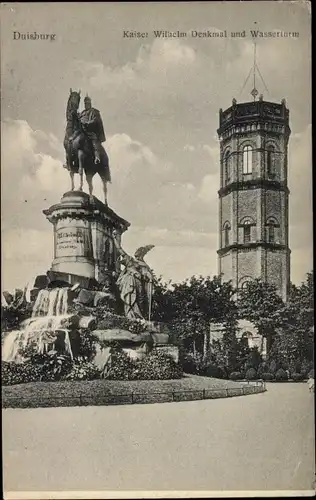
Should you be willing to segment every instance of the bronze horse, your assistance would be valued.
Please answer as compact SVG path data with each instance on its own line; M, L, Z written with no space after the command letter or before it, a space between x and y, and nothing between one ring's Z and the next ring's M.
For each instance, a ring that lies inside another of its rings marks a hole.
M71 181L71 190L75 190L74 183L74 174L79 172L80 180L79 191L83 191L83 171L89 188L89 193L92 197L93 191L93 186L92 179L97 172L102 180L105 202L107 205L107 183L111 181L108 155L102 145L100 149L100 163L95 163L95 158L92 144L85 131L84 127L80 121L78 111L80 100L80 92L70 90L70 97L69 95L66 111L66 119L67 123L64 141L64 146L66 154L66 163L65 167L69 170Z

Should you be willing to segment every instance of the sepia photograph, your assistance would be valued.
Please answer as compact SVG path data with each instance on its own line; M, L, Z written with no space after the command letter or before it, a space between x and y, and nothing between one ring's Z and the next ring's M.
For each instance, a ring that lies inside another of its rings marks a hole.
M2 448L4 499L11 500L138 498L300 497L315 495L314 301L312 184L311 3L303 0L278 2L273 0L231 1L111 2L1 2L1 214L2 253L1 312Z

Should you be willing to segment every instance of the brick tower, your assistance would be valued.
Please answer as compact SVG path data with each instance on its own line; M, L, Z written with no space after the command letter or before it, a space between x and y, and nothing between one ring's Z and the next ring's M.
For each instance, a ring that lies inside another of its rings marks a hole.
M233 99L232 106L219 112L220 168L219 213L219 248L218 253L219 271L224 281L231 280L234 287L241 288L251 279L260 278L276 287L283 300L287 300L290 278L290 253L288 237L288 202L289 192L287 179L288 175L288 143L290 134L289 113L284 98L280 104L264 101L262 95L257 102L254 94L254 101L239 104Z

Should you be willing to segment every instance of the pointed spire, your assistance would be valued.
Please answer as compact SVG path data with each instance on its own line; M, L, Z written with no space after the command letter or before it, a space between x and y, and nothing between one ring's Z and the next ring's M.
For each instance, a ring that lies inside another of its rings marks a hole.
M251 68L239 94L240 96L248 82L252 74L253 78L253 87L250 93L255 101L259 94L259 92L257 88L257 77L259 77L263 85L265 90L269 93L268 89L265 83L258 66L257 61L257 40L255 36L253 38L254 49L253 54L253 63ZM255 28L258 22L254 22ZM260 98L261 101L263 98L261 93Z
M255 100L259 93L256 87L256 66L257 68L256 59L256 37L254 37L254 50L253 69L253 88L251 92L252 97L253 96L255 102ZM258 23L254 22L255 25Z

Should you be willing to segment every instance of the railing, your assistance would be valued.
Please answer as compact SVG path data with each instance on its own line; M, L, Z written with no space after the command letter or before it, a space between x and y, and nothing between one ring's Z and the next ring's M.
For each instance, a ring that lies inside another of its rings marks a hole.
M180 390L166 391L147 393L133 392L125 394L111 394L91 395L67 396L37 397L33 395L30 397L18 397L4 396L2 403L3 408L25 408L69 406L94 406L156 403L190 401L223 398L262 393L266 391L266 386L264 381L254 381L240 387L231 387L215 389L185 390Z

